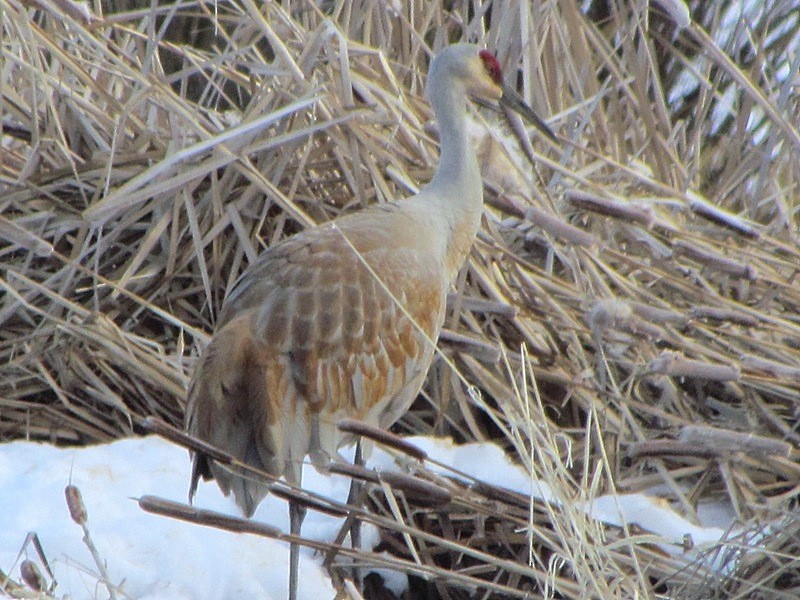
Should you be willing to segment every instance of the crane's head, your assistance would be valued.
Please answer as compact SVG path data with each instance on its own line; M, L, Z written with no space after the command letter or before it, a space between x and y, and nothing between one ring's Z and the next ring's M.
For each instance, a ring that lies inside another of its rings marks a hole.
M472 44L455 44L445 48L436 55L430 68L428 81L448 77L457 82L461 83L468 94L476 99L493 103L498 102L518 112L552 141L557 141L552 131L524 101L514 89L504 83L501 66L495 56L489 51Z

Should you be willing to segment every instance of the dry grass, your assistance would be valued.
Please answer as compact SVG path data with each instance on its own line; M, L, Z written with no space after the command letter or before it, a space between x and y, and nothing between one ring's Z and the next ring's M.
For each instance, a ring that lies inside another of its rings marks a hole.
M800 10L790 1L771 2L755 16L729 21L735 4L692 2L693 24L679 31L656 3L593 3L588 15L575 3L427 1L252 2L117 3L102 16L82 12L65 0L7 0L2 9L2 172L0 176L0 436L85 444L137 433L137 420L151 414L179 424L188 376L231 282L262 249L312 223L408 193L429 178L437 160L436 138L422 93L428 59L440 46L463 38L487 44L563 141L557 148L536 137L524 152L492 112L474 112L488 205L482 230L455 292L442 349L421 399L401 425L403 431L497 442L561 494L562 510L462 484L449 508L393 510L379 487L371 495L397 560L417 560L416 572L435 577L429 592L452 598L482 581L484 594L529 590L531 597L756 597L778 597L797 589L797 496L800 491L800 309L798 73ZM640 531L603 529L573 506L602 493L656 490L691 520L701 500L729 500L741 522L755 528L784 516L788 524L761 538L734 539L730 545L765 544L764 552L743 561L729 582L721 582L660 553Z

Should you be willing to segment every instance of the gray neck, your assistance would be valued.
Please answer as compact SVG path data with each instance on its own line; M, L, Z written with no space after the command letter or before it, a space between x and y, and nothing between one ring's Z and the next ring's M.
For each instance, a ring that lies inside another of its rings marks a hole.
M449 81L434 82L428 92L439 127L441 151L440 164L428 187L430 191L435 192L434 196L468 209L479 210L483 202L482 182L474 147L468 138L465 109L466 101L466 91L460 83Z

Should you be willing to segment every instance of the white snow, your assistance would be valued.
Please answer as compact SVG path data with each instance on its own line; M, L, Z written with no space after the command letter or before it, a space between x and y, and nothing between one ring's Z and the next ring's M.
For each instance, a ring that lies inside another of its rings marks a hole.
M18 557L28 532L36 532L57 580L56 596L77 600L109 597L97 574L97 569L82 539L82 529L70 519L63 490L70 482L80 489L88 514L87 526L113 583L119 585L123 598L194 599L229 597L285 598L287 589L288 545L253 535L226 532L144 513L134 499L147 494L183 502L186 498L189 470L188 452L156 437L123 440L104 445L65 449L29 442L0 444L0 569L19 582L19 562L26 557L39 563L31 544ZM724 510L705 511L716 519L712 526L699 526L686 521L657 498L636 494L599 498L586 508L587 514L611 524L635 523L664 538L664 547L673 554L686 533L691 534L695 546L719 542L727 526ZM433 459L485 481L540 498L553 499L548 487L532 480L522 468L512 463L497 446L490 444L455 445L444 439L410 438ZM317 554L301 551L300 598L334 598L335 592ZM320 474L310 467L304 470L304 487L343 501L347 498L349 479ZM330 541L336 536L342 520L309 511L303 527L304 536ZM231 500L223 497L214 483L200 484L195 505L234 515L240 514ZM260 506L254 518L288 531L287 503L270 496ZM368 465L380 469L397 469L393 458L381 450L374 450ZM366 548L377 540L377 532L367 528L364 534ZM392 587L399 590L405 579L399 574L392 579Z
M63 490L70 482L80 489L88 514L87 526L101 557L105 560L111 581L118 584L129 597L162 599L285 598L287 589L288 551L284 543L247 534L233 534L144 513L134 499L147 493L182 502L186 500L189 469L187 452L157 437L122 440L111 444L75 449L60 449L40 444L20 442L0 445L0 567L8 574L29 531L36 532L57 580L56 596L69 595L73 600L109 597L104 588L98 585L97 570L83 541L82 529L70 519ZM301 555L300 598L333 598L334 590L318 559L307 553ZM196 505L237 516L237 508L212 485L200 485ZM288 513L285 503L269 498L259 509L256 518L287 529ZM304 531L316 536L330 534L310 513ZM348 487L339 477L326 482L332 494ZM26 555L34 560L33 547L29 547ZM18 564L11 575L18 579ZM314 477L309 473L309 487Z

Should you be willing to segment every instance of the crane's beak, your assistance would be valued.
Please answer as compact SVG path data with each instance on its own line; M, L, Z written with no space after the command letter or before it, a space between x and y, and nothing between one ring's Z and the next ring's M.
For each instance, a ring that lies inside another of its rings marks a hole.
M510 108L524 117L542 133L552 141L557 143L558 141L554 133L547 125L524 101L513 89L506 85L502 85L503 96L500 99L500 103Z

